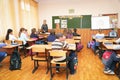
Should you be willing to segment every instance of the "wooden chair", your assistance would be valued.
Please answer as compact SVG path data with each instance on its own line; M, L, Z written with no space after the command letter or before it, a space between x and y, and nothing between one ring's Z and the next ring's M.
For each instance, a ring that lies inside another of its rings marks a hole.
M11 45L12 41L10 40L4 40L3 42L9 45Z
M15 44L16 43L20 46L18 48L19 50L22 49L24 50L24 57L26 57L26 49L25 45L24 45L22 40L15 40Z
M34 53L35 55L31 55L31 59L34 61L34 68L33 70L32 73L34 73L38 68L39 67L38 61L40 62L41 61L41 62L47 62L47 72L46 73L48 72L48 57L47 58L46 45L35 45L32 47L32 53ZM36 53L36 54L35 53Z
M67 51L59 50L53 50L49 51L49 63L50 75L51 78L49 79L52 80L53 77L52 68L65 68L66 70L66 80L68 80L68 60L66 58L66 60L62 62L58 62L51 58L52 57L57 57L66 56L67 58ZM63 65L58 67L57 65L57 67L52 64L63 64ZM66 66L63 66L64 65Z

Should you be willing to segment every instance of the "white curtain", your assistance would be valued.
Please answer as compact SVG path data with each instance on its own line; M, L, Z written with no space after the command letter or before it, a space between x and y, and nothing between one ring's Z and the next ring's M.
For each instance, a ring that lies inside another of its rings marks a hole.
M38 3L37 3L33 0L0 0L0 12L1 10L0 17L0 40L4 40L5 38L5 36L8 28L13 29L13 32L16 37L18 36L19 29L22 27L26 28L30 34L31 27L32 28L38 28L39 24L38 26Z

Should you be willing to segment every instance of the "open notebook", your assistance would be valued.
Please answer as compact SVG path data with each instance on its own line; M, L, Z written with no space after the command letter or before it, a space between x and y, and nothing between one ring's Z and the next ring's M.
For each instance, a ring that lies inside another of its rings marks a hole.
M120 44L116 44L118 45L113 45L113 49L116 50L120 50Z
M104 42L105 45L113 45L113 43L109 42Z

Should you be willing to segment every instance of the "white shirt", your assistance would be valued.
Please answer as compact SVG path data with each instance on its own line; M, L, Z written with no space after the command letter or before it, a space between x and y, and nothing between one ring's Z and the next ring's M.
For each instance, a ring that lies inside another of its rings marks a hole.
M26 34L25 33L21 33L20 38L19 36L19 40L22 40L24 45L25 44L26 44L28 39Z
M14 35L10 34L9 35L9 40L13 40L11 41L17 40L17 39Z
M95 36L96 39L103 39L104 38L104 34L97 33Z

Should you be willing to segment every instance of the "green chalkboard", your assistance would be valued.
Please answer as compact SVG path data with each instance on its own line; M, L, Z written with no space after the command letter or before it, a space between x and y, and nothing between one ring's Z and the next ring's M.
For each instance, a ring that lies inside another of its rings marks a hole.
M91 28L91 15L84 15L80 16L76 17L77 16L73 17L75 16L69 17L70 16L65 17L67 16L62 16L62 18L58 16L52 16L52 27L55 28L56 26L55 20L58 19L59 20L60 28L61 26L61 20L67 20L67 28Z

